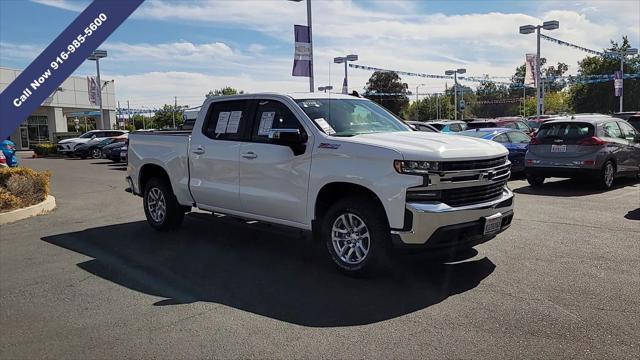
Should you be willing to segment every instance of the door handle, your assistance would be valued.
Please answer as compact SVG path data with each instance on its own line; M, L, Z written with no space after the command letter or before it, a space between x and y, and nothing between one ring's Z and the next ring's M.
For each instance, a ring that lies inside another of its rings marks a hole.
M241 154L242 157L248 159L254 159L258 157L259 156L255 153L250 151L251 152L248 152Z
M195 154L200 155L205 153L205 151L203 147L201 146L197 146L191 151Z

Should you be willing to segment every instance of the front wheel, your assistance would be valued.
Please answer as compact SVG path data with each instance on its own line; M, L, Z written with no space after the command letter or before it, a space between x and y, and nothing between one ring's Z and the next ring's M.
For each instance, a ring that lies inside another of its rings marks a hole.
M355 276L361 276L367 274L384 263L387 259L389 247L391 243L389 226L384 210L374 201L360 197L351 197L339 201L332 205L321 220L321 236L332 259L339 269L348 275Z
M161 178L152 178L146 184L143 197L145 214L148 222L154 229L161 231L171 231L177 229L181 224L184 218L184 209L181 207L172 191L170 184L165 180Z
M91 150L91 157L94 159L100 159L102 157L102 153L100 149L96 148L95 148Z
M541 175L528 174L526 175L527 181L532 187L538 187L542 186L545 180L545 177Z

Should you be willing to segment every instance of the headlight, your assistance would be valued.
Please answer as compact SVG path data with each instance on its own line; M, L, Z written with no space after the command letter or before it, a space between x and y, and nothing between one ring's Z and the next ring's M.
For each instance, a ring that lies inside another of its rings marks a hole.
M395 160L394 163L394 167L397 172L403 174L422 175L429 174L429 171L438 171L440 163L437 162L423 161Z

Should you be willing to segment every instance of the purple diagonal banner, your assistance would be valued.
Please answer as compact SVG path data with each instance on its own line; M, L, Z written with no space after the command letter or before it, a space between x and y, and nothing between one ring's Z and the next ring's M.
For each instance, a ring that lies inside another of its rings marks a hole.
M49 96L92 54L117 27L133 13L144 0L95 0L7 87L0 95L0 139L6 138Z

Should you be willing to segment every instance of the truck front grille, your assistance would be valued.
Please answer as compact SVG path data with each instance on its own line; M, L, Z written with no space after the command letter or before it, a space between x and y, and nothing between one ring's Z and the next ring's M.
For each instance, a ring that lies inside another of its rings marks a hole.
M441 194L441 201L452 207L456 207L470 205L494 200L499 198L502 194L506 181L501 181L486 185L462 188L458 188L443 190Z
M442 162L440 171L453 171L470 170L487 169L496 167L504 164L508 161L506 155L501 157L495 158L482 160L462 161Z

